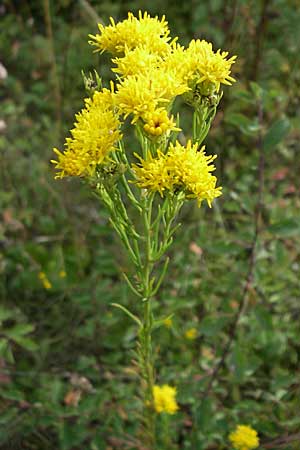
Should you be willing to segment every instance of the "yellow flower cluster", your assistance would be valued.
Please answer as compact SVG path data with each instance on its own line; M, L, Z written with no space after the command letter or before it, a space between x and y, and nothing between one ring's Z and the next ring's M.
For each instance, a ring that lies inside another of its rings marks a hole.
M196 86L200 86L203 95L208 95L219 91L221 83L226 85L230 85L236 80L230 76L232 64L235 62L236 56L227 59L228 52L221 52L221 50L214 52L211 44L204 40L192 40L184 53L184 60L185 62L180 69L183 77L187 80L188 84L192 89Z
M114 150L116 142L121 138L120 129L120 123L113 107L113 93L105 88L102 92L95 92L92 98L85 99L85 107L81 112L76 115L76 121L75 126L71 131L72 138L66 138L65 149L63 153L56 149L53 150L57 154L58 160L51 160L61 172L55 178L62 178L68 176L87 176L92 175L95 171L96 167L104 161L109 153Z
M160 21L157 16L152 19L146 11L144 14L140 11L137 19L130 11L127 19L116 24L113 18L110 18L111 23L109 26L97 25L101 34L92 35L88 36L91 38L90 44L96 47L96 51L107 51L113 54L120 54L124 53L126 48L131 50L138 47L142 47L153 53L163 54L168 51L170 39L168 25L164 15Z
M120 111L126 117L132 114L134 124L139 118L144 118L146 114L154 112L158 108L163 106L167 107L176 97L190 90L187 85L177 77L175 72L170 71L166 73L163 67L157 67L148 69L147 73L142 73L123 78L117 86L116 98L116 102Z
M256 431L252 427L244 425L238 425L235 431L229 435L229 439L233 446L234 450L249 450L256 449L259 445L259 439Z
M132 50L125 48L125 52L124 56L112 59L112 62L117 66L111 70L116 73L123 78L130 76L141 74L147 75L148 71L160 65L162 61L162 57L155 53L150 52L149 49L142 47L138 47Z
M156 413L162 413L164 412L171 415L175 414L179 409L178 405L176 401L176 392L177 394L176 388L166 385L161 386L155 385L153 389L153 394L154 406Z
M142 188L155 192L159 192L162 197L165 191L170 191L181 190L185 192L187 198L193 198L198 200L199 207L205 198L210 206L213 199L221 195L221 188L216 186L217 179L211 173L215 168L212 162L217 156L206 156L203 146L199 151L197 144L192 145L190 140L184 148L177 140L176 145L170 144L167 153L163 153L159 150L156 158L149 155L147 159L143 160L139 155L135 155L140 159L140 163L132 166L136 179L136 184Z
M193 40L186 49L176 43L177 38L171 40L168 24L164 18L152 17L147 13L139 12L138 17L128 12L128 18L116 24L112 18L109 26L99 25L99 34L90 35L92 45L100 52L108 51L114 55L111 61L117 66L112 69L117 75L116 86L95 93L91 99L86 99L84 109L76 115L76 121L70 137L66 139L64 151L53 149L57 156L53 162L58 170L57 178L72 176L86 177L93 176L98 166L107 162L110 152L115 150L117 142L121 139L120 126L120 117L125 119L130 115L132 124L137 124L148 139L167 136L173 131L179 131L170 113L175 97L183 95L188 103L194 104L194 98L218 92L221 84L231 84L234 80L230 75L231 65L235 62L235 57L227 58L228 52L213 51L212 44L202 40ZM185 150L177 144L170 148L166 156L158 152L157 157L151 156L139 166L134 166L139 186L158 192L162 195L164 190L184 189L188 197L198 199L199 205L205 197L210 205L211 200L220 194L220 189L215 187L216 178L210 174L214 167L208 164L213 159L189 144Z
M119 75L116 100L121 113L125 114L125 118L132 113L134 123L140 119L144 120L145 114L162 106L166 107L171 104L175 97L200 88L202 95L209 95L220 90L220 83L229 84L235 81L230 75L231 66L234 62L236 57L227 59L228 53L219 51L213 52L212 44L202 40L192 40L187 49L176 43L177 37L170 42L168 25L164 17L160 21L157 17L152 18L146 13L139 12L138 19L129 12L128 19L116 24L112 18L110 26L99 25L100 34L91 37L90 43L96 47L99 52L108 51L117 56L111 60L117 66L111 69Z
M52 285L47 276L45 273L46 272L39 272L38 276L42 283L44 288L47 290L51 289L52 287Z

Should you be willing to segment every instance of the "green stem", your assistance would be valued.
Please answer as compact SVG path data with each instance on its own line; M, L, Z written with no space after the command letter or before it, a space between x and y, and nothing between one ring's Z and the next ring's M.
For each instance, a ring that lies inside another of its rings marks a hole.
M142 390L144 394L144 407L143 418L145 430L143 435L144 443L150 450L154 450L156 445L155 428L155 413L153 405L154 367L152 344L152 336L153 322L152 303L151 292L152 288L151 281L151 274L153 267L152 256L151 233L151 227L152 205L153 198L147 197L145 199L143 211L143 219L145 242L144 266L142 274L143 296L144 309L143 314L143 326L140 335L141 372L142 378Z

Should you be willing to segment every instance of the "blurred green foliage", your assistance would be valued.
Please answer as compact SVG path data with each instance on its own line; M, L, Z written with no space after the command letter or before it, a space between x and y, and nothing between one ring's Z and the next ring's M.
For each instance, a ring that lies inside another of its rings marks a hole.
M50 12L45 1L3 1L0 6L0 91L1 99L0 144L1 158L0 215L0 271L1 277L0 334L0 448L4 450L83 450L140 449L135 439L137 402L135 375L132 363L136 329L123 313L110 307L113 301L137 310L139 306L122 281L120 271L129 271L130 267L110 227L105 211L77 181L53 182L52 147L61 145L85 94L80 72L98 69L105 80L108 76L108 66L100 62L87 43L88 33L95 33L97 20L106 23L110 15L122 20L129 11L147 10L153 14L166 15L173 33L184 43L194 37L211 40L214 45L239 56L234 72L239 83L226 91L206 147L219 154L217 171L225 192L212 211L190 203L181 214L182 227L170 255L172 262L168 278L156 303L157 314L167 316L173 312L172 327L161 327L155 334L158 381L177 385L181 410L172 423L178 450L228 449L227 435L237 423L252 424L270 448L277 448L276 439L288 436L284 450L299 450L299 442L292 439L300 428L299 337L300 200L299 195L300 80L298 43L300 39L300 0L225 0L177 2L59 0L50 2ZM210 378L224 351L241 301L251 261L259 183L259 147L264 155L264 189L253 274L244 310L229 352L207 396ZM198 335L194 340L186 339L185 331L196 327ZM40 274L45 273L51 287L46 289ZM53 35L49 33L49 11Z

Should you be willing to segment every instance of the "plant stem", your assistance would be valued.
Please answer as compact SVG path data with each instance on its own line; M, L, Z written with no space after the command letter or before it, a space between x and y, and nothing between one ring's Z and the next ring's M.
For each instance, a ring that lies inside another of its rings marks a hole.
M145 245L144 264L142 274L143 296L144 307L143 316L143 326L140 335L140 352L141 358L140 363L141 367L142 387L144 407L143 414L143 420L145 429L143 437L144 443L150 450L155 450L155 413L153 405L154 367L152 344L152 334L153 322L151 290L151 273L153 268L151 238L151 232L152 198L146 197L144 204L143 218Z
M58 137L60 135L62 119L61 115L62 115L61 107L62 99L60 87L60 83L57 66L55 53L53 32L50 8L50 4L49 0L43 0L44 17L46 28L47 37L49 44L49 48L51 63L51 80L53 87L53 92L55 103L56 117L56 121Z

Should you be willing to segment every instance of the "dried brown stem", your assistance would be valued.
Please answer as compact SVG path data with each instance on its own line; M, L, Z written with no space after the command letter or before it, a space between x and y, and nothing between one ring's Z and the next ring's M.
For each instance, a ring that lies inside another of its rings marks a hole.
M51 78L53 89L53 94L55 102L56 120L58 136L60 134L61 126L61 111L62 99L60 87L60 83L58 73L55 53L53 33L50 6L49 0L43 0L44 18L45 21L47 38L49 43L49 47L51 64Z
M263 113L262 100L259 98L258 105L258 118L260 126L260 130L258 134L257 145L259 152L258 177L259 178L258 193L257 201L254 213L254 232L250 251L249 266L238 309L230 329L228 339L219 362L215 367L211 375L210 380L206 389L202 395L202 400L206 399L210 392L215 381L220 371L223 367L237 333L239 322L242 315L247 306L248 294L252 284L254 271L256 260L256 249L259 236L261 219L261 214L263 206L264 176L265 159L263 150L262 135Z
M268 21L268 8L271 0L263 0L262 2L260 18L258 24L256 28L255 37L255 45L253 58L253 62L250 76L250 80L257 80L258 75L261 62L262 58L263 47L263 43L267 27Z
M261 444L265 450L269 448L272 449L276 448L281 449L279 448L285 449L287 444L289 444L293 442L298 442L300 445L300 433L296 433L296 434L289 435L281 437L276 438L270 441L265 442L261 442Z

